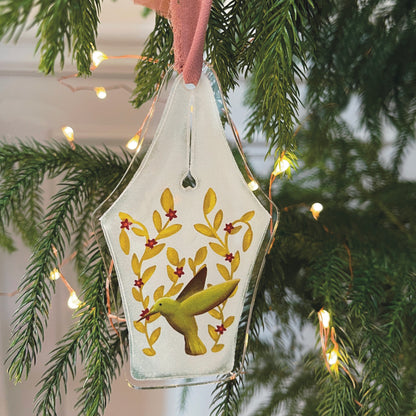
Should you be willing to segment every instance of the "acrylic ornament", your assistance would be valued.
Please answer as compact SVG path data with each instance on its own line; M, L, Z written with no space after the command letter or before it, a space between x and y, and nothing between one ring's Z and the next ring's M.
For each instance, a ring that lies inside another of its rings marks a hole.
M254 179L248 170L241 173L228 144L218 110L216 98L208 76L203 73L196 87L189 90L180 74L176 78L151 145L133 178L117 199L100 218L105 238L115 266L129 335L130 371L134 381L175 379L180 378L204 380L227 374L231 376L240 370L241 358L235 363L235 350L240 321L244 305L251 301L246 296L250 286L250 293L264 262L264 256L272 237L270 206L275 214L275 207L266 199L266 209L247 185Z

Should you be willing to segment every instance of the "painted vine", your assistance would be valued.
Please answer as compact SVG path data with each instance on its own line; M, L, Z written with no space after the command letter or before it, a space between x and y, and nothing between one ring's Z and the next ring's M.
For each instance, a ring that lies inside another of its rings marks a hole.
M213 217L213 222L209 217L217 203L217 197L215 191L211 188L209 188L204 198L203 209L205 224L199 223L194 225L195 230L207 237L214 238L215 242L208 242L212 251L223 259L222 263L216 263L218 271L225 281L232 279L240 264L240 253L237 249L234 254L230 249L229 238L237 234L242 230L245 225L246 229L242 242L242 248L243 252L247 251L251 245L253 237L253 231L249 222L255 215L255 211L249 211L236 220L228 222L224 221L224 213L220 208ZM228 299L216 308L209 311L209 314L215 319L219 321L219 326L208 325L208 332L214 343L211 349L212 352L218 352L223 349L224 344L219 343L221 337L227 329L233 324L235 317L231 316L225 317L224 310ZM237 287L230 297L234 296L238 289ZM220 230L222 225L226 226Z

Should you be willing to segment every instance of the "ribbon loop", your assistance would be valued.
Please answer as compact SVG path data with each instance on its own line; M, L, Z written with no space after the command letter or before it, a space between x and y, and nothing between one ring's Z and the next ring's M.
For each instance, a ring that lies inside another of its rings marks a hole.
M212 0L133 0L137 3L144 5L153 9L163 16L171 18L173 28L174 40L175 70L180 73L183 73L183 77L186 84L198 84L202 70L204 42L211 8Z

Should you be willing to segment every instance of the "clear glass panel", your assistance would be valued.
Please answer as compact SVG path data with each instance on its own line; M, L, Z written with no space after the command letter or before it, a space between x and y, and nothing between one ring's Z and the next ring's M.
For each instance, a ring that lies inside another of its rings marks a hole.
M141 130L140 142L149 134L155 137L142 162L140 147L119 184L94 213L95 234L108 270L108 301L111 307L113 330L119 335L121 344L125 346L129 329L129 375L126 370L125 377L130 387L140 389L162 388L209 383L233 379L243 371L251 316L260 276L273 241L278 221L277 208L262 190L249 168L238 133L231 119L215 73L207 64L195 92L184 90L182 77L170 70L161 86ZM143 212L136 204L150 211L152 226L157 230L151 235L141 221ZM171 89L179 98L169 98L161 121L153 117ZM195 239L184 234L173 244L159 241L176 233L185 233L195 232ZM177 157L179 165L170 170L163 169L172 165L172 157ZM156 168L153 176L149 176L148 166L153 163ZM174 124L177 113L178 128L168 129L169 122ZM226 144L224 129L231 131L232 135ZM238 249L231 246L231 241L239 237ZM179 174L181 186L171 180ZM112 267L111 254L114 259L118 277ZM147 244L134 245L138 238ZM127 193L135 193L135 199L128 198ZM172 309L166 310L166 303L173 304ZM185 308L189 315L180 315ZM100 225L100 219L105 231L105 237ZM177 138L170 141L167 134ZM160 146L163 152L155 154ZM152 193L156 196L147 198Z

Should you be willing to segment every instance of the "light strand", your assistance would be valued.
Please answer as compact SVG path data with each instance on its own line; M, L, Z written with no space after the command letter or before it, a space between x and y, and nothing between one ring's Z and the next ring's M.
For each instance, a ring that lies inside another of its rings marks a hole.
M132 94L133 89L124 84L119 84L106 87L100 86L85 86L75 87L65 81L74 78L78 78L78 73L60 77L57 81L69 89L73 92L84 91L93 91L99 99L105 99L107 96L107 91L118 89L123 89ZM92 55L92 62L90 69L92 72L96 70L99 65L106 60L123 59L133 59L145 61L153 63L157 63L159 59L155 59L140 55L131 55L131 54L116 56L109 56L100 51L95 50ZM140 150L144 137L142 133L143 128L147 121L153 114L155 99L154 99L150 111L147 115L141 126L134 136L128 141L127 146L130 150L136 150L137 153ZM62 130L72 149L75 150L74 135L73 129L68 126L63 126ZM156 88L156 98L160 84L158 84ZM73 130L68 132L63 129L70 129Z
M108 56L100 51L95 50L92 55L92 63L90 69L92 72L96 70L99 65L105 60L126 59L135 59L149 62L153 63L157 63L159 60L140 55L128 55L112 56ZM100 88L103 89L104 87L83 86L79 87L75 87L64 81L74 78L78 78L78 72L70 75L60 77L57 81L69 89L73 92L84 91L93 91L96 93L97 97L103 99L103 98L99 96L96 90ZM124 84L117 84L105 88L105 91L108 91L118 89L123 89L131 93L133 89Z
M340 368L347 374L355 388L356 384L356 381L350 372L347 367L348 357L346 353L341 349L339 344L336 339L336 332L334 326L331 325L331 317L328 311L322 308L318 311L319 331L323 358L328 372L338 374ZM357 401L357 405L362 405Z
M153 116L156 103L158 97L158 93L161 83L156 84L155 94L151 106L149 110L141 124L139 129L136 132L134 136L130 139L125 146L131 150L136 150L137 154L140 150L142 145L147 131L148 125L148 120Z
M61 262L56 268L52 270L49 278L53 277L52 281L53 280L57 280L56 278L59 273L59 278L63 283L66 287L69 293L69 297L67 303L68 307L71 309L77 309L83 305L83 304L79 299L75 291L63 275L60 269L64 266ZM59 260L58 252L55 246L52 244L52 250L55 257ZM76 253L70 256L71 261L75 257Z

